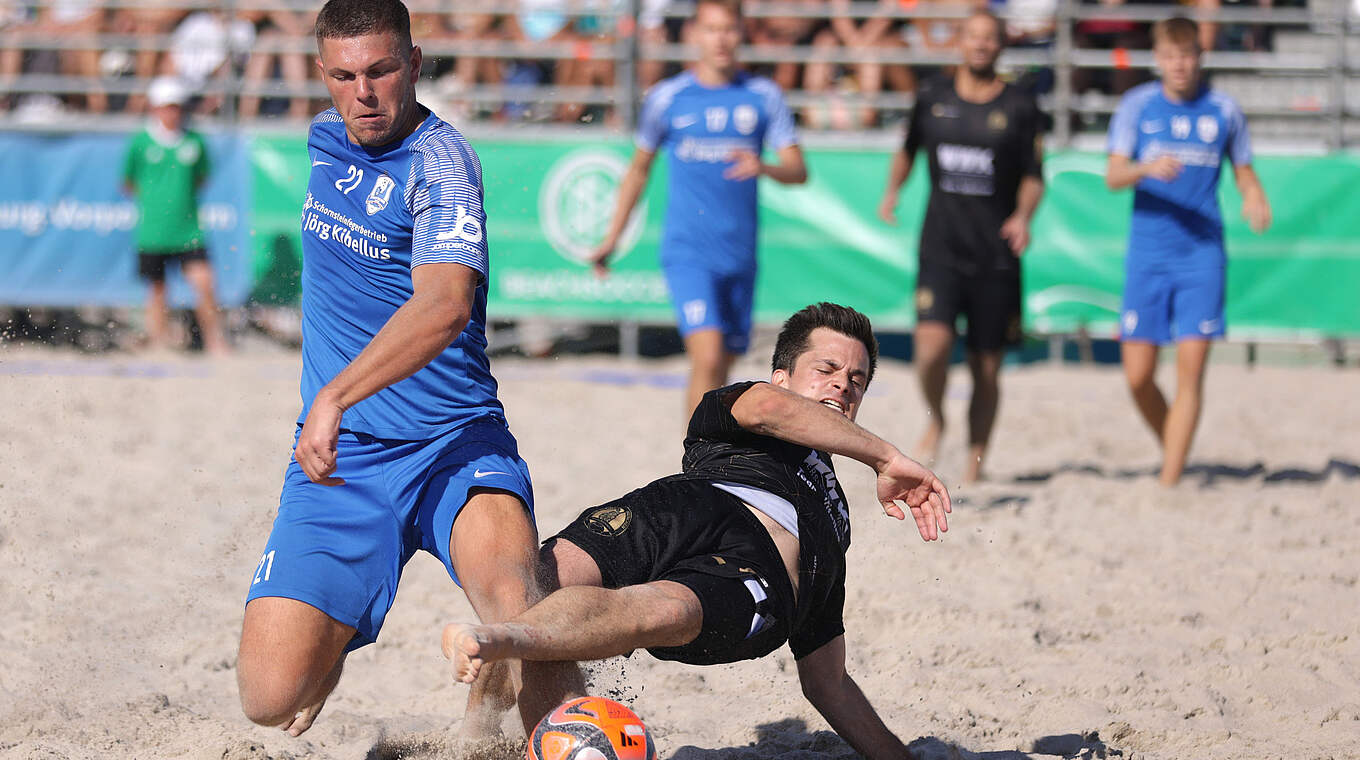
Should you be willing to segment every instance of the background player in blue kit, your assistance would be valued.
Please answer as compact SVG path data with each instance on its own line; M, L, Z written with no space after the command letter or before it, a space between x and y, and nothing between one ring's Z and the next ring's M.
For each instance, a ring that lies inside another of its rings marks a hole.
M1255 232L1263 232L1271 222L1271 210L1260 182L1251 165L1252 154L1244 115L1233 99L1202 84L1197 24L1179 16L1154 25L1154 54L1162 79L1132 89L1124 96L1110 126L1106 181L1111 189L1135 186L1121 326L1122 361L1135 403L1164 448L1160 482L1169 486L1180 479L1200 413L1203 378L1211 340L1224 334L1225 247L1216 190L1224 157L1230 159L1243 201L1242 214ZM1159 345L1173 341L1177 344L1177 389L1170 407L1154 381Z
M738 71L735 53L741 41L740 3L736 0L701 0L695 8L691 41L699 51L694 67L651 88L642 108L634 158L620 185L616 209L605 239L593 256L597 270L603 273L647 181L656 152L664 147L670 151L667 209L659 255L691 365L686 402L686 420L706 391L724 385L732 362L748 348L756 270L757 178L762 174L787 185L806 182L807 172L791 116L778 87L771 80ZM764 147L775 151L778 164L763 163L760 156Z
M330 0L315 23L321 73L336 107L314 118L307 141L312 167L303 214L303 404L293 461L287 469L277 518L247 597L237 674L243 708L250 720L299 734L309 728L340 676L346 653L376 640L406 562L419 548L438 556L483 621L508 620L541 598L535 580L537 538L529 473L511 436L484 349L488 259L480 161L461 134L417 102L414 89L423 56L411 43L409 14L399 0ZM534 664L524 668L520 715L530 727L564 695L539 692L548 671ZM485 730L496 709L477 710L481 693L474 688L464 734ZM553 666L573 686L572 672Z

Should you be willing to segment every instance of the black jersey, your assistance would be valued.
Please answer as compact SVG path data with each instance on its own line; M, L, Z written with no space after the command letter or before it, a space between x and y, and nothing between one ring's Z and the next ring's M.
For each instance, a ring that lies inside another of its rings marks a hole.
M706 393L692 416L684 444L683 477L713 481L727 481L764 490L790 502L797 511L800 549L798 605L788 642L795 658L802 658L843 633L845 556L850 544L849 508L827 453L745 430L735 419L730 410L738 398L757 383L745 381Z
M1018 187L1023 176L1042 176L1042 151L1038 109L1034 97L1007 83L1000 94L988 103L973 103L959 98L952 78L934 77L919 88L903 147L912 158L920 148L928 154L931 190L921 235L920 256L938 258L967 275L1019 272L1019 262L1000 233L1001 224L1016 210Z

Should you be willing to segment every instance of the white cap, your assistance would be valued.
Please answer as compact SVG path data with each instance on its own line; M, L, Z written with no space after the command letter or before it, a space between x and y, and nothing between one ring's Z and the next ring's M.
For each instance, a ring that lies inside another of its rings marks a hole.
M182 81L174 77L163 76L153 80L148 89L148 103L153 107L168 105L183 105L189 98L189 90Z

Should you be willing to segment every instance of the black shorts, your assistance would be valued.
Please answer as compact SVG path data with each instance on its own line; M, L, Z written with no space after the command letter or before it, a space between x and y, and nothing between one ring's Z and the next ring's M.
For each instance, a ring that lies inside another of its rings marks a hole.
M141 278L155 282L163 282L165 278L166 266L167 262L175 262L182 267L184 263L196 261L203 261L208 259L206 250L201 248L173 253L163 253L139 251L138 262L138 268Z
M697 638L683 646L648 649L656 658L698 665L725 663L766 656L787 641L796 607L793 589L778 550L765 528L740 500L703 480L668 478L652 483L604 505L588 509L551 540L564 539L586 551L599 566L605 588L617 588L660 580L674 581L692 589L702 604L703 626Z
M966 344L969 350L991 352L1019 344L1022 338L1021 321L1021 283L1019 273L991 273L984 275L964 275L948 264L937 264L922 256L915 297L918 323L925 321L943 322L954 329L958 316L963 315L967 320Z

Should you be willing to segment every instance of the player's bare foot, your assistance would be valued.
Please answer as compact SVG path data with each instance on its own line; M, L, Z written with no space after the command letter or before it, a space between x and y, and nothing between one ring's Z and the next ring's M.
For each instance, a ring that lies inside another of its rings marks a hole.
M939 447L943 432L943 425L937 420L932 420L928 425L926 430L916 444L913 450L913 458L920 462L928 467L933 467L938 459Z
M475 681L486 661L483 657L483 646L487 643L486 626L451 623L445 627L442 636L442 647L444 655L453 663L454 677L456 681L470 684Z
M299 736L310 728L324 705L324 698L314 705L299 711L293 716L292 720L279 727L293 737Z

